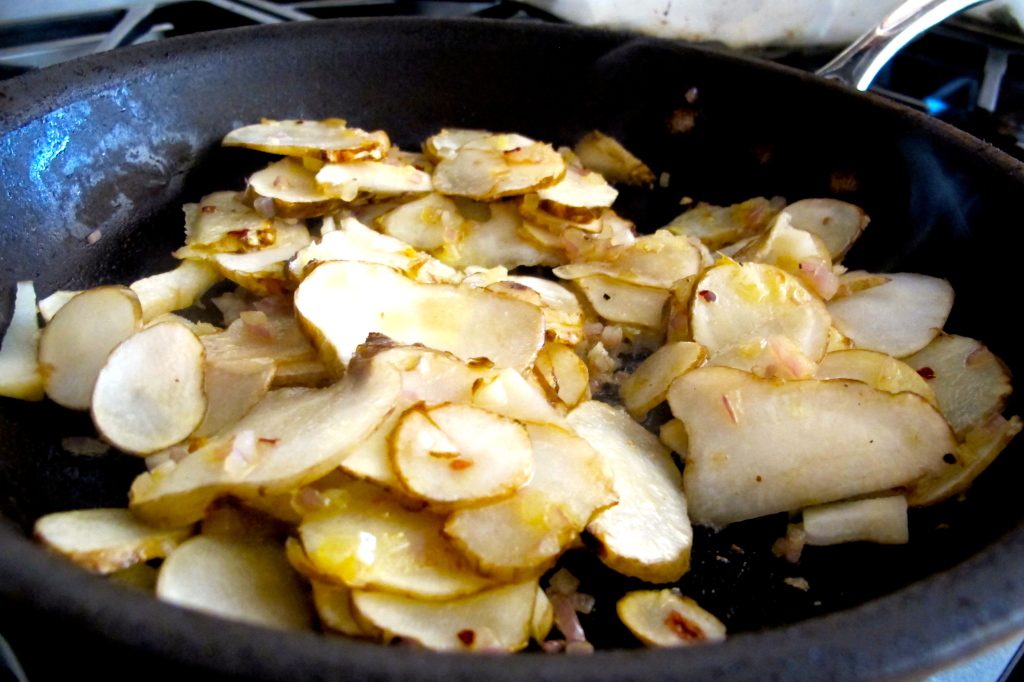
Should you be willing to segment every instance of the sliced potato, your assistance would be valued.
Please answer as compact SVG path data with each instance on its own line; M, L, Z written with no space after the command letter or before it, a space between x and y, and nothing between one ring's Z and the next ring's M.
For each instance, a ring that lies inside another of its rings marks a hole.
M638 591L628 593L615 605L619 617L635 636L647 645L669 647L687 646L725 640L726 628L718 619L702 608L693 600L680 594L676 589L664 590Z
M561 266L554 269L554 275L564 279L577 279L594 275L604 275L627 283L666 289L672 288L677 281L696 274L702 269L701 251L685 237L677 236L666 230L659 230L653 234L639 237L631 244L625 247L610 260L584 261Z
M82 291L58 290L46 298L38 302L38 310L45 323L49 323L58 310L64 306L69 301Z
M255 358L243 360L209 363L205 364L203 389L207 399L207 404L203 419L192 435L198 438L211 436L235 424L259 402L269 389L275 374L275 362L269 358Z
M371 637L376 638L377 633L368 632L360 625L352 611L351 598L351 591L347 586L326 583L316 580L311 580L312 592L314 604L322 626L327 630L353 637Z
M222 365L253 361L271 360L275 366L274 382L276 386L290 385L288 375L290 371L314 372L323 371L316 351L299 329L294 316L289 310L269 314L253 311L236 320L224 331L200 337L206 352L208 365ZM314 363L316 367L309 367L310 363Z
M525 647L530 639L537 581L533 580L517 584L498 587L474 595L442 602L428 602L387 594L355 590L352 595L353 606L361 620L370 623L381 630L385 641L399 638L415 642L427 648L439 651L516 651Z
M14 308L0 348L0 396L32 401L41 401L45 395L43 378L38 359L39 327L36 315L36 297L33 282L19 282L16 287Z
M148 526L139 520L127 509L89 509L53 513L44 516L35 521L34 536L45 545L65 556L86 569L98 573L111 573L145 561L166 557L171 551L192 534L192 527L159 529Z
M538 190L537 194L542 202L551 202L559 207L574 208L604 208L612 206L619 192L611 187L603 175L597 172L588 171L581 166L574 164L567 164L566 173L561 181L545 189Z
M564 417L546 398L542 389L526 380L516 370L504 369L493 377L481 380L473 387L472 405L517 421L536 424L565 425Z
M330 118L318 121L302 120L264 120L260 123L235 129L226 135L222 141L223 146L238 146L288 156L306 156L333 162L344 162L382 159L389 150L390 144L388 137L383 131L367 132L357 128L348 128L344 119Z
M1016 415L1007 420L997 413L980 425L971 427L962 435L963 440L956 452L954 461L943 468L937 475L931 476L910 485L908 499L911 506L928 506L960 494L969 488L974 481L995 459L1024 427L1024 422Z
M281 547L276 544L247 542L199 535L183 544L169 556L161 568L157 584L157 595L162 601L226 618L278 629L312 629L314 614L301 581L289 564Z
M659 431L659 440L677 455L681 461L685 461L688 448L688 437L685 425L681 420L673 418L662 425Z
M546 343L544 350L550 361L556 382L557 397L562 403L571 408L583 401L590 399L589 373L586 365L576 352L566 345L555 342Z
M714 206L701 202L673 219L665 228L677 235L696 237L709 249L714 251L748 238L755 237L766 230L785 205L785 201L778 196L770 200L763 197L758 197L730 206Z
M828 248L820 238L809 232L799 229L792 225L790 217L784 212L778 216L769 230L736 252L734 258L739 262L757 262L775 266L799 278L809 290L825 300L831 299L839 288L839 280L834 272Z
M123 451L141 455L147 455L169 447L183 440L199 426L206 412L207 400L204 390L204 348L198 337L185 326L172 322L166 322L144 329L120 344L111 353L97 378L91 401L92 417L97 429L104 438Z
M530 630L531 638L536 642L541 643L546 639L554 624L554 609L544 590L538 585L536 595Z
M885 284L891 281L891 277L881 274L871 273L864 271L847 271L839 274L839 287L834 298L841 298L851 294ZM836 266L837 272L843 266Z
M514 134L495 134L466 142L456 149L454 155L439 160L433 178L435 188L442 194L461 196L488 201L515 195L519 195L553 186L565 176L566 168L563 159L549 144L542 143Z
M448 404L428 409L412 409L404 415L391 437L390 455L393 467L406 489L414 495L430 503L452 508L464 507L508 497L529 480L533 470L531 443L524 427L508 419L482 409L469 406Z
M444 530L459 550L484 574L503 580L514 580L538 575L551 566L583 529L597 511L615 503L611 474L602 458L586 441L571 432L556 426L527 425L534 454L534 476L512 498L480 507L455 511L448 518Z
M186 238L184 247L175 253L176 257L198 259L209 253L244 253L273 246L278 238L277 231L284 223L264 217L243 202L241 193L223 191L210 194L202 198L198 204L184 204Z
M316 171L310 169L298 159L285 158L250 176L248 180L248 191L252 199L257 200L261 197L272 202L272 212L264 208L264 212L280 218L291 218L302 219L327 215L337 210L342 206L342 202L337 198L324 194L316 184Z
M607 565L620 573L654 583L667 583L679 580L689 567L693 537L682 489L682 477L670 453L655 436L638 424L623 411L601 402L589 401L571 411L567 418L574 430L597 450L610 467L618 504L597 513L587 526L587 530L601 543L600 559Z
M390 413L401 391L401 373L385 358L371 358L354 363L343 380L326 389L283 389L269 392L247 415L231 428L210 439L179 462L171 461L135 479L129 496L131 508L142 518L161 527L181 525L202 519L210 502L229 493L244 500L256 500L287 492L318 479L335 469L350 451L370 435Z
M308 559L319 575L352 588L372 589L421 599L442 600L475 593L487 588L493 582L475 573L441 534L443 519L428 511L411 511L401 506L394 497L370 483L354 481L342 487L323 493L328 503L323 509L305 516L298 530Z
M300 320L316 342L324 359L330 365L345 365L370 332L378 332L402 343L422 343L429 347L450 352L465 360L484 357L493 362L495 367L523 369L531 364L544 338L544 315L538 307L485 290L441 284L420 284L385 266L354 262L324 263L304 280L295 294L296 310Z
M940 411L960 437L973 427L982 425L992 416L1001 412L1012 390L1009 371L1000 359L979 342L966 337L941 334L923 349L905 359L906 363L926 379L926 383L934 392Z
M39 360L47 396L64 407L81 410L89 409L96 380L110 353L113 349L140 329L142 325L142 310L137 295L128 288L120 286L100 287L83 292L66 303L43 330L39 339Z
M161 315L192 306L215 284L223 279L221 275L211 264L202 261L186 260L173 270L135 281L130 287L138 296L143 313L143 323L149 323Z
M511 282L529 287L540 295L542 308L544 313L546 336L549 340L573 346L583 340L583 327L585 320L585 314L579 299L573 291L559 283L537 277L521 276L513 276L508 278Z
M858 349L874 350L898 357L905 357L922 349L941 332L953 304L953 289L946 280L913 273L894 273L884 276L890 280L878 286L873 286L830 301L827 307L835 326L846 336L850 338Z
M436 163L444 159L453 158L458 150L467 143L489 137L494 133L484 130L452 128L443 130L426 140L423 145L423 151L428 158Z
M895 393L911 391L923 397L941 410L931 386L909 365L888 355L874 351L858 350L843 350L826 354L819 365L816 374L817 379L854 379L865 383L877 389Z
M348 163L333 163L325 165L316 175L316 182L323 194L349 202L353 201L361 197L390 196L411 193L422 193L432 191L431 175L410 165L399 165L375 161L360 161Z
M756 263L737 264L731 261L723 261L705 272L693 287L694 295L690 305L690 328L694 341L708 349L709 363L751 371L761 376L777 376L785 378L805 378L812 375L814 366L824 355L828 342L830 319L823 303L813 295L794 277L774 266Z
M581 278L575 281L598 314L609 322L659 329L663 326L665 317L664 310L669 297L669 292L663 289L642 286L626 283L600 274Z
M575 146L573 150L585 168L601 174L609 181L632 185L653 185L655 178L653 172L638 158L630 152L617 140L598 131L594 130L584 136Z
M863 541L885 544L906 544L909 540L909 530L907 516L907 499L902 495L888 495L888 496L816 506L803 510L803 525L806 545L831 545Z
M814 234L823 241L831 255L832 260L838 262L845 254L864 230L870 220L864 211L855 205L831 198L806 199L795 202L784 209L779 217L786 216L793 227Z
M468 220L463 229L455 234L462 238L450 248L446 247L438 254L441 260L452 267L463 268L474 266L489 268L500 266L510 269L521 266L556 265L565 262L565 258L555 251L539 248L530 241L520 236L521 219L517 207L511 202L496 202L489 204L491 214L490 219L480 222Z
M377 219L377 223L383 233L400 240L417 249L429 252L442 247L447 243L458 243L462 237L465 221L454 202L441 194L431 193L417 200L401 205Z
M211 507L202 521L199 531L202 535L257 542L278 542L287 535L291 528L292 523L285 523L275 516L231 500L222 500ZM296 520L301 518L295 515Z
M276 240L273 246L245 253L219 253L212 256L213 263L225 277L259 295L276 295L289 288L286 265L299 251L307 247L312 241L306 226L300 223L293 225L285 224L278 227Z
M706 350L695 342L675 342L664 345L648 358L627 378L621 383L620 396L624 405L634 419L642 421L650 410L665 400L672 381L686 372L701 365L706 358Z
M827 349L827 353L854 349L854 345L852 341L832 325L829 330L829 340Z
M689 443L683 482L691 518L696 523L718 526L783 511L789 511L910 484L947 468L942 458L957 448L951 429L935 408L915 393L890 394L850 379L789 381L766 380L732 368L706 367L690 371L673 383L668 398L674 415L686 425Z

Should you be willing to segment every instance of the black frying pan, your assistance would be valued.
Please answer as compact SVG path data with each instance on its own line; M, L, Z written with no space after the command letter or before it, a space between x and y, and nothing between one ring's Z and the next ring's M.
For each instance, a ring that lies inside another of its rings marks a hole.
M281 25L197 35L96 56L6 82L0 89L0 324L6 325L14 281L33 278L40 293L128 281L172 266L170 251L182 241L180 205L213 190L243 187L245 176L267 162L264 155L217 146L226 130L262 118L346 117L356 126L385 129L408 149L443 126L483 127L567 145L594 127L620 138L658 173L670 172L669 189L624 191L616 208L651 231L678 213L681 196L727 204L755 196L838 197L864 207L874 220L846 262L862 269L920 271L950 278L958 297L948 329L982 339L1015 370L1024 362L1014 323L1019 307L1020 201L1024 194L1024 167L976 139L910 110L792 70L671 42L571 27L474 20L372 19ZM639 584L612 574L582 551L567 560L599 605L584 625L595 644L617 649L586 658L525 654L510 658L440 655L310 635L278 633L186 612L110 585L37 548L25 536L41 513L92 506L122 506L140 460L130 457L80 458L61 451L60 437L92 433L88 419L50 405L2 401L0 409L0 627L38 679L90 670L114 679L218 676L265 679L430 680L863 680L913 677L1024 628L1024 509L1020 503L1021 444L1014 444L961 501L911 513L912 543L905 547L844 546L808 549L797 567L771 556L770 545L784 531L785 517L739 523L721 533L698 532L691 572L680 587L727 623L734 635L723 645L676 651L641 650L614 618L614 596ZM667 122L680 107L696 118L691 132L673 133ZM799 575L811 585L805 593L783 582ZM84 238L96 228L104 236L92 246ZM695 86L700 98L690 104L684 95Z

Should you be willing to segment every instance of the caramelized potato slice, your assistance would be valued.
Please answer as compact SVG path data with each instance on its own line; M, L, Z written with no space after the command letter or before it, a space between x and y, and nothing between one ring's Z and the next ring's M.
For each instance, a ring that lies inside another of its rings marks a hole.
M269 211L264 207L260 207L264 213L272 213L275 217L302 219L327 215L339 209L342 203L339 199L329 196L320 190L316 182L316 172L307 167L302 161L292 158L285 158L250 176L248 180L248 191L251 199L255 195L271 202L274 210Z
M520 235L521 218L515 204L508 202L496 202L488 205L492 216L486 221L468 221L460 233L461 240L442 250L438 257L449 266L460 268L475 266L486 268L500 266L510 269L522 266L534 266L539 265L554 266L565 262L565 258L556 251L540 248Z
M72 409L85 410L90 408L95 383L112 350L142 328L142 310L137 295L128 288L121 286L108 286L88 290L79 294L65 304L42 331L39 340L39 361L47 396L56 403ZM96 320L104 320L103 325L97 325Z
M355 262L324 263L303 281L295 295L296 310L302 324L314 339L329 366L345 366L360 343L372 332L384 334L401 343L421 343L429 347L450 352L464 360L486 357L498 368L510 367L521 370L531 364L544 339L544 317L540 308L487 290L442 284L420 284L385 266Z
M318 354L299 329L294 316L290 311L272 312L268 314L257 311L249 311L235 321L224 331L199 337L204 346L208 364L215 365L254 361L271 360L275 368L274 381L277 386L284 385L278 376L296 367L309 371L308 363L318 363Z
M284 223L263 216L242 201L243 195L236 192L223 191L212 193L202 198L198 204L190 203L183 206L185 217L185 246L174 254L179 258L200 259L211 253L244 253L273 246L278 238L277 231Z
M549 340L573 346L583 341L583 327L585 320L585 313L578 297L573 291L561 284L543 278L524 276L511 276L507 280L528 287L540 295L542 308L544 313L546 336Z
M668 396L674 416L684 422L690 440L683 484L693 522L720 527L736 521L792 510L910 484L947 468L942 457L957 450L953 433L936 409L914 393L888 394L851 379L788 381L766 380L732 368L705 367L688 372L674 382Z
M14 309L0 349L0 396L32 401L40 401L45 397L43 376L40 370L38 355L39 329L36 314L36 296L32 282L18 282L16 289Z
M212 262L220 271L223 276L259 295L276 295L289 288L286 265L299 251L311 244L311 237L305 226L300 223L295 225L285 224L278 227L276 240L272 246L244 253L216 253L211 256Z
M399 638L412 641L435 651L516 651L525 647L530 640L537 581L531 581L494 588L474 595L442 602L430 602L381 593L355 590L352 595L353 606L360 619L382 630L384 642Z
M390 141L383 131L367 132L357 128L348 128L344 119L330 118L322 120L264 120L260 123L232 130L222 141L223 146L238 146L286 156L306 156L333 162L345 162L383 159L390 147Z
M419 199L402 205L381 216L376 221L383 233L400 240L416 249L431 252L442 247L447 243L458 243L462 238L465 221L454 202L449 198L437 193L431 193Z
M620 619L638 639L651 646L674 647L695 645L725 640L726 628L718 619L702 608L693 600L672 589L664 590L636 591L628 593L618 602L616 608Z
M689 567L693 537L682 489L682 477L670 453L655 436L638 424L623 411L601 402L588 401L568 414L568 422L609 464L618 504L597 513L586 528L601 544L600 559L607 565L620 573L654 583L667 583L679 580Z
M327 583L315 579L311 581L313 601L322 626L328 631L340 633L352 637L362 637L377 638L379 632L369 632L357 620L353 612L351 600L352 590L346 586Z
M676 342L664 345L643 361L629 377L620 386L620 396L624 405L634 419L641 422L650 410L665 400L672 382L686 372L701 365L706 358L706 350L695 342Z
M234 620L280 629L312 630L314 614L301 581L289 564L281 547L275 543L254 543L199 535L184 543L170 555L161 568L157 583L157 595L161 600L183 607Z
M371 589L420 599L443 600L476 593L490 586L493 582L474 572L441 534L443 519L428 511L411 511L405 508L391 495L370 483L354 481L345 486L322 493L328 502L324 509L305 516L298 530L308 559L319 575L352 588Z
M537 194L542 202L551 202L559 208L607 208L613 204L618 195L618 191L611 187L603 175L586 169L579 165L570 163L562 180L548 188L539 190Z
M654 174L642 161L629 151L617 140L598 131L594 130L584 136L575 146L573 150L583 167L601 174L609 181L638 186L654 184L655 180Z
M165 557L192 533L192 527L159 529L148 526L139 520L127 509L88 509L53 513L40 518L35 522L34 535L46 546L65 556L86 569L98 573L111 573L142 562Z
M461 145L451 157L440 159L434 172L433 180L436 190L442 194L461 196L488 201L510 196L524 194L555 185L565 176L566 168L563 158L548 144L542 143L514 134L496 134L469 141Z

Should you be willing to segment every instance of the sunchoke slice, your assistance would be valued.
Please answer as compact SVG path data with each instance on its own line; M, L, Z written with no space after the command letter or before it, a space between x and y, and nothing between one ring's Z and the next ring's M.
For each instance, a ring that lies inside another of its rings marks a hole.
M583 166L604 176L608 181L640 186L653 184L656 178L651 170L638 158L628 150L617 140L598 131L594 130L584 136L575 146L573 150Z
M58 310L64 306L69 301L81 292L80 290L59 290L38 302L38 310L45 323L49 323Z
M352 610L351 599L351 590L346 586L327 583L313 579L311 583L313 601L322 626L327 630L353 637L376 637L376 633L367 632L357 620Z
M277 229L277 238L273 246L245 253L217 253L212 256L212 261L225 277L259 295L270 295L279 294L288 287L286 263L302 249L308 246L312 240L308 231L304 225L300 224L284 224Z
M277 242L277 231L284 223L263 216L242 201L242 194L228 191L210 193L197 204L191 203L183 205L185 216L185 245L174 254L180 258L198 258L207 253L244 253L272 246Z
M493 377L483 379L473 387L472 405L508 418L526 423L557 425L565 426L564 414L552 406L541 389L537 385L526 380L521 374L511 369L504 369Z
M593 275L574 280L599 315L610 322L657 329L661 328L665 318L664 309L670 293L663 289L634 285L602 275Z
M626 409L635 420L642 421L649 411L665 400L672 381L686 372L702 364L706 358L706 350L695 342L675 342L664 345L641 363L632 374L623 381L620 387L620 396Z
M183 440L198 427L206 412L207 400L204 388L204 347L198 337L185 326L174 322L165 322L146 328L123 342L112 352L98 376L93 393L91 406L93 421L102 436L121 450L135 454L146 455L171 446Z
M957 434L961 436L973 427L982 425L992 416L1001 412L1012 390L1009 371L1000 359L978 341L966 337L944 334L937 337L923 349L905 359L906 363L916 370L934 392L939 409Z
M618 191L609 185L604 176L597 172L589 171L578 165L567 164L566 172L562 180L549 188L538 190L537 194L542 201L554 203L559 207L574 208L602 208L611 207L618 195Z
M909 540L909 530L907 514L907 500L902 494L882 497L820 505L803 510L803 528L807 545L831 545L863 541L884 544L906 544Z
M111 351L142 327L142 310L137 295L128 288L121 286L108 286L93 289L80 293L65 304L42 331L39 341L39 360L47 396L64 407L81 410L89 409L96 380Z
M674 235L666 230L659 230L653 234L639 237L635 242L616 253L614 257L606 260L588 260L561 266L554 269L554 274L563 279L578 279L594 275L604 275L626 283L670 290L677 281L698 273L702 268L701 251L685 237Z
M735 205L727 206L714 206L702 202L673 219L665 228L678 235L696 237L709 249L725 251L725 247L747 240L751 240L766 230L785 205L784 200L780 197L769 199L762 197L756 197Z
M923 398L910 392L891 394L850 379L789 381L766 380L736 369L706 366L687 373L674 382L668 396L674 416L684 422L689 438L684 484L691 519L696 523L720 527L736 521L802 508L910 484L948 468L943 458L957 449L953 433L939 413Z
M486 290L442 284L420 284L385 266L354 262L324 263L305 279L295 294L296 313L317 344L326 363L340 365L348 363L357 346L372 332L381 333L401 343L421 343L429 347L450 352L464 360L486 357L498 368L524 369L531 364L544 339L544 316L539 307Z
M819 365L816 374L817 379L852 379L861 381L877 389L895 393L910 391L922 396L930 403L942 409L931 386L911 365L883 353L864 350L844 350L827 353Z
M620 619L638 639L650 646L675 647L696 645L724 640L726 636L726 626L690 598L680 595L676 589L637 591L628 593L617 603L616 609Z
M131 508L142 518L161 527L182 525L202 519L211 501L226 495L258 500L288 492L320 478L334 470L354 448L371 434L391 412L401 392L401 372L388 360L361 357L341 381L325 389L284 389L270 392L242 419L231 428L206 441L196 450L177 463L171 461L135 479L130 494Z
M315 616L302 582L289 564L281 547L271 543L254 543L207 536L197 536L178 547L162 565L157 583L157 595L161 600L183 607L234 620L280 629L312 629Z
M835 326L855 344L856 348L883 352L898 358L913 354L925 347L941 332L953 305L954 291L946 280L914 273L893 273L885 276L889 281L830 301L826 306Z
M823 303L813 295L793 276L774 266L756 263L739 264L724 260L704 273L693 288L694 293L690 306L690 329L693 340L708 349L709 363L750 371L762 376L777 376L783 378L805 378L812 375L814 364L824 356L829 337L830 317Z
M327 215L341 207L341 201L322 192L316 182L316 172L307 168L299 159L287 158L276 162L250 176L248 180L249 192L272 202L273 208L272 214L276 217L302 219Z
M502 266L510 269L522 266L534 266L539 265L554 266L565 262L565 258L553 250L539 248L532 242L519 234L522 222L517 208L512 202L496 202L489 205L491 217L484 221L467 221L463 229L458 234L460 241L449 244L438 255L439 259L452 267L465 268L472 266L488 268Z
M411 511L403 507L394 496L369 483L354 481L343 487L323 492L328 504L322 510L306 515L298 530L309 561L320 575L353 588L365 588L429 600L442 600L475 593L490 586L493 582L477 574L441 534L443 518L428 511Z
M212 363L206 362L204 377L204 391L207 397L207 405L203 420L193 433L194 437L209 437L235 424L251 410L266 394L276 373L274 360L267 358L255 358L253 359Z
M768 232L757 238L735 253L734 258L739 262L756 262L775 266L799 278L807 288L825 300L831 299L838 290L839 284L828 249L822 240L814 234L799 229L792 225L789 217L784 212L777 217Z
M587 526L587 530L601 543L600 559L607 565L620 573L654 583L669 583L679 580L688 569L693 537L682 489L682 477L668 449L654 436L623 411L601 402L588 401L569 413L567 420L575 431L599 452L610 467L618 504L597 513Z
M589 372L585 363L576 353L573 349L561 343L552 342L545 345L544 351L550 361L556 383L555 387L558 399L568 407L574 407L583 401L590 399Z
M545 279L527 276L512 276L507 279L514 283L524 285L540 294L542 308L544 312L546 336L550 340L574 346L583 340L583 327L585 320L585 314L577 294L562 284Z
M428 159L436 163L444 159L453 158L458 149L467 143L489 137L494 133L484 130L452 128L443 130L426 140L423 145L423 150Z
M461 240L465 221L452 200L440 194L432 193L421 198L398 207L377 219L377 223L383 233L400 240L416 249L430 252L443 246L447 243L457 243Z
M488 411L466 405L449 405L427 409L412 409L402 418L391 437L391 459L397 474L409 492L429 503L454 508L467 506L510 496L531 477L533 469L531 443L524 426Z
M316 182L321 191L327 196L336 197L348 202L369 196L388 196L404 194L430 192L433 188L431 175L410 165L396 165L375 161L361 161L349 163L334 163L325 165L316 175Z
M127 509L89 509L53 513L44 516L35 521L34 536L48 547L67 557L80 566L97 573L111 573L145 561L166 557L171 551L192 534L192 528L159 529L148 526L139 520Z
M295 368L309 370L309 363L319 364L317 352L299 329L293 313L287 310L268 314L253 310L233 322L225 331L200 337L206 351L207 362L212 365L268 360L273 362L275 369L275 383L281 385L280 376Z
M428 602L387 594L357 590L352 593L353 607L359 618L382 630L385 642L397 638L414 641L429 649L440 651L518 651L529 643L537 586L537 580L526 582L494 588L474 595L442 602Z
M472 561L481 572L502 580L516 580L540 574L552 565L590 520L595 512L616 502L611 473L600 455L584 440L570 431L555 426L527 425L534 454L534 474L528 484L519 489L512 498L476 508L455 511L448 518L444 530L460 551Z
M286 156L306 156L333 162L345 162L383 159L391 145L388 136L382 131L369 132L356 128L348 128L344 119L330 118L322 120L270 120L236 129L227 134L221 143L225 146L238 146Z
M832 261L837 262L842 258L858 238L871 220L860 207L835 199L825 198L799 200L785 207L779 215L779 220L785 215L792 226L817 236L823 241L831 256Z
M130 287L138 296L143 313L143 322L147 324L162 315L192 306L215 284L223 279L217 269L205 261L185 260L174 270L137 280Z
M14 310L0 348L0 396L8 397L31 401L40 401L45 397L44 384L38 358L38 347L39 327L36 315L36 297L33 282L19 282L16 287Z
M441 159L434 172L433 180L436 190L442 194L461 196L488 201L510 196L523 194L553 186L565 176L566 168L564 160L549 144L542 143L514 134L496 134L466 142L450 157Z

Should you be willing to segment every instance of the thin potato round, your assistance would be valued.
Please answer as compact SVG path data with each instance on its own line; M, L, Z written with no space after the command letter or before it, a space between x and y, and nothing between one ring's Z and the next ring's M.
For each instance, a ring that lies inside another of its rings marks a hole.
M357 128L347 128L345 119L331 118L322 120L270 120L236 129L227 134L221 143L225 146L238 146L277 154L295 156L307 156L333 162L345 162L383 159L391 146L388 137L383 131L367 132Z
M844 350L827 353L819 365L816 375L819 380L845 378L861 381L877 389L895 393L910 391L922 396L933 405L938 406L935 393L932 388L918 372L908 364L883 353L864 350Z
M669 647L687 646L725 640L726 628L721 622L691 599L681 595L674 589L629 592L617 604L616 608L621 621L641 640L647 645Z

